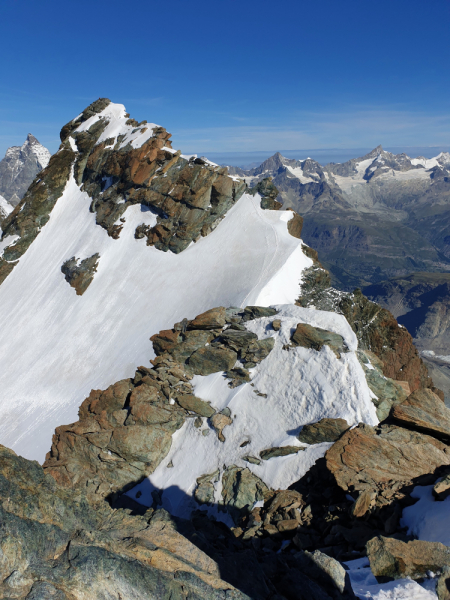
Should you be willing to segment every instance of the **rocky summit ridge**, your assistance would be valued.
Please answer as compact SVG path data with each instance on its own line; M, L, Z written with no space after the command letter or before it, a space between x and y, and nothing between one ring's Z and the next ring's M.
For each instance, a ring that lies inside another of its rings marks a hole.
M101 98L62 128L60 148L4 223L0 269L1 440L15 448L0 447L0 597L33 600L145 598L241 600L349 600L390 589L405 594L448 600L450 531L446 517L441 527L433 530L431 514L445 514L450 490L450 414L407 332L386 309L367 299L358 289L346 293L335 289L316 252L301 240L303 218L293 210L280 210L279 189L263 168L250 189L244 179L206 160L176 152L164 127L132 120L123 107ZM329 187L314 161L286 165L278 155L271 166L311 179L305 185ZM381 169L393 160L379 147L365 160ZM411 170L404 159L395 159L399 172ZM357 161L347 169L363 173ZM370 170L370 181L385 177Z

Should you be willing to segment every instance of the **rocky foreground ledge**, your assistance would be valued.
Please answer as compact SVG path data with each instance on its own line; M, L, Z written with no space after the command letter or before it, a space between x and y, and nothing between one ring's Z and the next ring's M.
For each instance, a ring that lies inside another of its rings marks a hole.
M392 404L388 418L376 428L363 423L351 429L344 419L325 419L304 427L297 437L303 445L332 444L305 476L286 490L269 489L246 469L227 469L223 491L224 507L236 520L233 529L209 517L202 506L212 501L210 480L198 479L195 493L199 507L188 519L174 518L161 508L157 493L150 508L123 494L155 469L170 448L172 435L187 419L208 420L219 441L230 425L230 417L194 395L190 380L196 375L223 372L231 389L249 380L253 366L264 362L273 349L273 338L260 339L244 326L258 319L269 319L274 331L281 325L276 310L268 308L227 309L218 307L151 337L157 356L151 368L139 367L134 378L116 383L105 391L93 391L80 408L79 422L58 428L44 467L19 457L5 447L0 447L1 577L0 594L5 598L48 599L123 598L301 600L355 599L344 562L367 554L373 572L381 581L406 577L421 579L431 570L440 575L438 586L440 600L448 599L450 550L441 544L413 540L399 524L403 509L415 502L410 493L416 485L434 484L437 502L444 500L450 491L450 411L430 388L421 388ZM300 323L292 332L290 345L320 352L325 344L337 358L348 352L342 336ZM273 448L261 460L276 460L283 448Z

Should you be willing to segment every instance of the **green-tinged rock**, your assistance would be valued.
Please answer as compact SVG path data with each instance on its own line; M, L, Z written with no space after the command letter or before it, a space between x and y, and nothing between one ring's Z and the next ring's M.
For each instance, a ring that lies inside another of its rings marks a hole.
M210 343L214 338L214 334L206 330L194 330L190 331L186 331L180 335L178 344L169 351L176 362L185 363L192 354L197 350L204 347L205 345Z
M180 395L175 399L181 407L188 411L193 412L203 417L211 417L215 413L215 409L212 408L210 404L193 395Z
M253 320L257 318L268 317L278 314L277 310L269 307L251 306L247 306L244 310L243 321Z
M242 458L243 460L252 464L259 465L261 464L261 460L258 459L258 458L248 455Z
M295 346L300 346L320 351L324 345L328 345L338 358L340 358L340 354L348 351L348 350L341 335L323 329L314 327L310 325L299 323L291 338L292 342Z
M407 398L408 393L403 386L403 382L400 383L383 375L383 365L376 355L369 351L357 350L357 356L359 361L363 368L368 385L371 390L377 397L371 400L376 405L378 419L383 422L388 416L390 411L393 406L402 402Z
M241 356L243 360L247 363L258 363L265 359L270 353L273 349L275 344L275 339L271 337L259 340L253 340L246 348L241 351Z
M304 426L298 436L299 441L308 444L316 444L326 442L335 442L344 432L350 428L350 427L346 420L340 419L324 418L318 422Z
M196 480L197 484L194 494L195 499L200 505L205 504L212 504L214 501L214 485L219 479L219 470L217 470L212 473L203 475Z
M262 480L256 476L247 468L240 468L233 465L226 468L222 477L222 490L223 508L229 512L236 524L240 517L247 513L249 513L256 501L263 500L264 494L269 490Z
M203 376L222 371L227 371L233 368L237 358L237 353L230 349L222 348L215 348L208 346L195 351L190 357L188 363L192 371L197 375L203 375Z
M298 453L298 452L306 449L304 447L292 446L285 446L281 447L275 447L264 450L260 452L260 457L264 460L268 460L275 457L280 457Z
M257 340L258 336L254 333L246 330L245 329L241 330L231 329L231 328L222 332L219 337L220 341L237 352L246 349L252 341Z

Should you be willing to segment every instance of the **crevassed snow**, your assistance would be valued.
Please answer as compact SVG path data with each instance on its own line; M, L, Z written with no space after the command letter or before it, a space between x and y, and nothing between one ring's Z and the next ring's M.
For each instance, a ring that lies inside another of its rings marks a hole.
M435 584L434 580L429 580L420 585L416 582L410 579L401 579L382 584L379 584L371 571L368 558L364 558L351 561L346 561L345 564L348 568L348 572L354 593L359 599L363 600L437 600L437 596L434 590Z
M440 542L446 546L450 546L450 496L442 501L436 501L432 494L433 486L416 486L411 494L411 498L418 498L418 502L404 509L401 521L401 527L408 527L408 534L416 536L420 540L432 542Z
M415 166L420 165L422 165L425 169L429 169L439 165L439 163L437 159L439 157L434 157L430 159L423 158L419 158L411 159L411 164Z
M286 165L287 170L293 175L300 180L300 182L304 184L312 182L316 182L316 180L310 177L304 175L303 170L301 167L293 167Z
M231 465L247 467L273 489L286 488L303 476L331 445L326 443L309 446L302 445L296 437L303 425L316 422L322 418L345 418L351 426L363 421L373 425L378 423L370 392L361 366L356 356L357 339L344 316L333 313L302 308L294 305L278 305L282 328L276 333L271 326L274 317L257 319L246 324L247 328L257 334L259 338L271 337L275 338L275 347L266 359L251 370L252 381L231 390L222 373L194 377L193 383L196 396L208 401L217 410L230 409L233 422L222 431L226 441L221 443L212 429L206 437L201 431L209 428L205 420L201 429L195 427L191 418L174 436L172 447L168 455L149 478L128 494L133 498L139 490L142 494L138 502L152 504L150 493L153 489L165 490L162 497L164 507L177 516L188 516L192 509L198 507L192 497L197 477ZM351 351L342 354L339 360L327 345L319 352L301 347L285 350L282 346L289 344L291 334L299 322L330 330L341 335ZM250 455L258 458L261 450L286 445L307 447L297 454L274 458L257 465L244 461L243 457ZM220 483L216 490L216 503L220 503ZM213 509L209 509L219 518L224 518ZM266 393L267 397L258 396L255 392ZM249 442L245 447L241 447L242 442Z
M50 219L13 271L0 287L0 399L0 442L27 458L42 460L49 449L55 427L76 420L79 405L92 389L103 389L117 380L132 376L137 366L146 364L154 355L149 337L185 317L190 318L214 306L243 306L259 303L295 302L302 270L313 263L299 250L301 241L289 235L282 212L261 210L259 196L244 195L209 236L203 238L178 255L148 247L145 239L135 240L134 233L136 226L154 217L152 213L142 212L139 205L129 208L125 214L126 222L119 240L113 240L95 221L95 215L89 212L90 199L71 178L51 214ZM98 270L92 283L83 296L77 296L61 274L61 265L69 258L90 256L96 252L100 254ZM285 280L285 268L294 279L288 293L271 285L272 279Z
M156 124L148 123L138 127L126 124L127 119L125 106L121 104L110 103L103 111L94 115L81 124L74 132L80 132L88 130L94 123L101 119L106 119L108 124L96 143L101 143L110 138L117 138L117 136L125 134L125 137L121 143L120 148L125 147L129 142L133 148L140 148L148 139L152 137L154 128L158 127Z

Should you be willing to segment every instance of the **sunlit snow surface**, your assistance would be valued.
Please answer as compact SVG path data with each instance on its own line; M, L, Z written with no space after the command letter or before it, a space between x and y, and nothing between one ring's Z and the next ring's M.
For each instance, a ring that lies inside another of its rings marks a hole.
M285 213L260 209L260 196L244 195L212 233L178 255L148 247L145 239L135 240L134 233L136 226L143 222L153 224L156 218L151 211L142 212L140 205L130 207L125 214L126 222L119 240L113 240L95 221L95 215L89 212L90 199L71 179L52 212L49 221L0 288L0 395L0 442L26 457L42 461L49 448L55 427L76 421L79 405L92 389L103 389L117 380L132 376L138 365L147 365L154 355L149 337L160 330L169 328L185 317L190 318L214 306L239 306L294 302L298 294L302 270L313 263L302 253L300 241L288 234ZM99 267L92 283L83 296L78 296L65 280L61 270L63 262L72 257L83 258L100 253Z
M382 584L379 584L370 569L368 558L363 558L352 561L346 561L349 575L354 593L359 599L363 600L437 600L437 596L434 590L435 586L435 581L431 580L426 581L421 585L414 581L409 579L402 579Z

